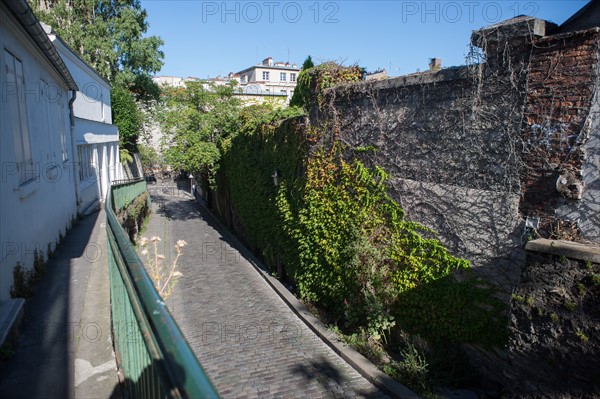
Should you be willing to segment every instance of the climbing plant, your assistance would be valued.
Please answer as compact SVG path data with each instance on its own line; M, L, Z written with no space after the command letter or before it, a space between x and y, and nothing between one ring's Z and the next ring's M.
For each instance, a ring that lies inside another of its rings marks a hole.
M381 167L365 165L355 154L372 148L352 149L326 130L337 125L336 120L312 125L297 108L274 111L258 106L245 108L240 119L241 131L224 145L218 187L227 187L236 226L252 249L276 272L282 264L283 278L293 285L302 299L324 310L331 322L348 334L358 331L381 346L387 344L393 328L419 335L433 343L478 342L500 346L505 339L501 302L495 299L493 289L469 275L470 263L452 255L425 227L407 219L404 210L388 193L388 174ZM329 106L322 92L332 84L358 80L360 69L325 66L313 67L307 75L313 81L311 95L320 109ZM461 269L466 279L460 283L452 275ZM276 170L281 181L275 186L272 176Z
M313 67L309 56L310 63L305 63L298 77L297 84L290 105L302 107L308 111L311 107L311 102L315 99L312 94L316 94L316 99L319 106L322 106L322 94L325 89L335 86L337 84L361 81L365 73L365 69L357 66L348 67L344 67L334 62L327 62Z

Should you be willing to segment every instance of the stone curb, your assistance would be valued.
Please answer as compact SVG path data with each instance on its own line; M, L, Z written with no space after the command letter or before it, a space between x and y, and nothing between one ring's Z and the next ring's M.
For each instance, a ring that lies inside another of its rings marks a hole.
M211 217L213 222L217 225L220 231L227 239L231 241L255 269L272 288L300 319L332 349L366 379L382 391L394 398L403 399L421 399L421 397L381 371L376 366L360 353L340 341L334 333L328 329L323 323L310 313L306 307L278 280L270 275L266 267L237 239L203 203L196 201Z

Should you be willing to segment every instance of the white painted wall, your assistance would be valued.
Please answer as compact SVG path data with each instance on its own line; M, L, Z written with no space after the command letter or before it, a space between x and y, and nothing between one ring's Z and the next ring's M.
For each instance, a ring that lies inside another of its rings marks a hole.
M97 72L82 60L54 34L49 26L43 24L49 38L53 43L80 89L73 104L75 119L76 155L81 164L79 168L87 168L87 172L91 173L77 174L80 181L81 212L94 210L103 203L106 198L111 181L121 179L123 174L121 165L119 161L118 130L112 123L110 95L111 86ZM81 160L80 151L90 151L93 156Z
M33 253L35 249L46 252L49 244L54 249L60 233L64 235L77 211L73 169L74 154L71 147L68 102L70 93L58 74L25 32L12 18L10 14L0 2L2 21L0 25L0 83L1 93L0 104L0 162L1 168L0 193L0 301L10 298L10 288L13 282L13 270L18 261L26 267L32 267L34 258ZM23 184L16 168L16 142L12 132L18 122L13 112L17 101L27 110L25 117L33 163L32 179ZM16 91L8 81L5 64L9 58L5 50L21 61L23 66L24 88L22 92ZM66 162L62 160L61 143L61 128L67 133ZM51 89L47 92L44 88L44 83Z

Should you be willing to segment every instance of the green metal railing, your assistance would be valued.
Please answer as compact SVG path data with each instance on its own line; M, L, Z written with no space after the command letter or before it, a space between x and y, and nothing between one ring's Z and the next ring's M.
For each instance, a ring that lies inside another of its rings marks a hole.
M147 190L147 185L145 179L136 179L134 180L121 180L113 181L112 186L112 200L111 204L114 211L117 212L129 205L138 196Z
M146 190L146 183L143 179L134 181L119 182L111 187L107 203L112 205L106 207L109 263L110 273L112 322L115 348L120 369L125 377L125 385L129 398L218 398L218 394L185 339L169 311L155 289L153 284L128 237L120 225L115 214L115 209L121 209Z

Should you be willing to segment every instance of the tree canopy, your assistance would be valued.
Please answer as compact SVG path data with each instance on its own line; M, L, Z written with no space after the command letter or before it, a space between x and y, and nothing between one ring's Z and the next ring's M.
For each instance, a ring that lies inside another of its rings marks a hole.
M64 41L76 51L80 57L96 70L101 76L113 84L123 85L135 94L138 99L145 99L158 96L158 89L149 77L160 70L163 64L164 53L159 48L165 43L159 36L145 36L148 29L147 12L142 8L139 0L30 0L38 18L52 27Z
M241 106L241 101L233 96L234 90L233 85L220 86L210 85L200 81L187 83L185 88L163 88L164 113L161 117L161 126L166 138L168 145L164 152L166 162L176 169L184 170L201 175L212 182L217 169L221 154L220 147L225 139L236 133L239 128L239 117Z
M310 89L305 78L307 71L314 67L314 64L310 55L309 54L302 66L300 74L297 81L297 84L292 97L290 101L290 106L302 107L306 109L308 106L308 100L310 93Z

